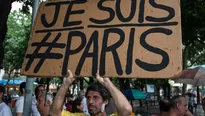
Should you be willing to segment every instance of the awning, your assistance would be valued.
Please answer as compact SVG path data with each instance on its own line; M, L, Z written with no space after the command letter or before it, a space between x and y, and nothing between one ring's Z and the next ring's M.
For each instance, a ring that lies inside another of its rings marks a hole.
M147 97L148 95L149 94L135 89L130 89L128 90L124 90L123 93L128 100L145 100Z

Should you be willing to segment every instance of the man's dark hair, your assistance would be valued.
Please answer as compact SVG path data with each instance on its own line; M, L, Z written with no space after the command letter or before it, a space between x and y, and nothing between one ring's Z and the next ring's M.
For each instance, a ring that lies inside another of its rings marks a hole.
M170 108L170 104L168 100L160 100L159 102L160 112L163 111L164 112L168 112Z
M23 89L25 89L26 82L22 82L20 85L20 93L22 94L23 93Z
M41 87L45 87L43 85L39 85L35 88L35 92L36 100L38 97L38 89Z
M181 102L182 99L180 98L185 98L185 96L181 95L177 95L173 97L172 98L170 101L170 108L175 108L177 104L177 103Z
M72 113L80 113L84 111L82 111L77 107L81 105L82 101L82 99L78 98L77 98L73 101L72 106Z
M5 90L4 86L0 85L0 92L4 92L2 93L5 94Z
M86 97L88 93L90 91L95 91L99 92L102 97L104 101L107 100L109 101L110 99L110 94L108 90L101 84L98 82L94 82L96 83L92 83L87 89L86 93Z

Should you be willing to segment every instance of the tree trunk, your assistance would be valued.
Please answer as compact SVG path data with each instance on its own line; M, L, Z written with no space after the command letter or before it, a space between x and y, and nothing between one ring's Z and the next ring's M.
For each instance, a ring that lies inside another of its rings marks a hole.
M158 102L160 99L160 87L158 87L155 85L156 86L157 98Z
M167 99L170 100L171 92L171 87L169 83L168 84L168 94Z
M3 63L4 51L3 42L6 36L7 28L7 23L9 12L10 14L11 7L13 0L0 0L0 69L3 68Z
M4 87L6 87L8 84L11 78L11 73L14 71L12 70L8 70L7 75L8 73L8 79Z
M11 73L8 74L8 79L5 85L3 86L6 87L7 86L11 78Z
M165 97L168 101L170 98L171 94L170 90L171 92L171 87L168 81L168 79L163 80L165 81L163 87L164 95L164 99Z
M46 81L46 93L50 92L49 91L49 86L51 78L47 78Z
M182 91L182 95L185 95L187 86L186 84L183 84Z
M123 89L126 90L127 89L131 89L130 84L130 79L125 79L125 84L123 85L125 85Z
M143 100L139 100L139 104L141 108L143 106L142 101ZM140 86L141 91L143 91L144 87L142 86Z
M167 98L167 87L165 86L163 86L163 93L164 91L163 95L166 100Z
M197 86L197 104L200 104L200 95L199 90L199 86Z
M83 90L85 88L83 87L84 81L84 77L80 78L80 90Z
M90 83L89 81L90 84L94 82L94 78L93 77L89 77L89 79Z
M74 95L76 84L74 82L72 90L72 94Z
M125 79L120 78L119 80L120 82L120 89L121 91L124 90L125 86L124 88L125 85L124 82Z
M186 46L185 47L185 48L183 52L183 70L187 68L187 59L188 55L189 45L188 45ZM182 91L183 96L184 95L186 91L187 85L185 84L183 84Z

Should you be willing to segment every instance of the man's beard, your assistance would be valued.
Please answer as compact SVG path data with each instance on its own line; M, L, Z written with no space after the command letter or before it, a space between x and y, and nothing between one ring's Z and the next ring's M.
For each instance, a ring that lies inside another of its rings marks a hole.
M96 114L100 114L102 112L100 111L98 112L89 112L90 116L95 116Z
M88 107L89 114L92 116L96 114L101 113L100 109L99 112L96 107L91 105ZM92 107L92 109L89 108Z

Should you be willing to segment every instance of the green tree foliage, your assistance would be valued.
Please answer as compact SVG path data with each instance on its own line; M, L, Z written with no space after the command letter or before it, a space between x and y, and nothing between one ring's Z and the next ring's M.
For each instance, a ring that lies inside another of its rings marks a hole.
M184 68L194 65L204 64L205 62L204 56L205 54L205 12L205 1L203 0L181 0L181 9L182 15L181 13L182 21L182 35L184 48L183 57L184 55L183 61L184 59Z
M193 45L189 46L187 54L186 67L190 67L192 66L205 64L205 45L202 44L198 42L195 42L195 45Z
M28 41L30 36L31 28L31 15L27 13L28 14L23 13L19 11L14 11L9 15L8 22L8 31L6 36L6 40L4 42L5 49L4 50L4 57L3 64L5 69L10 70L16 69L20 69L22 65L24 57L27 47Z
M205 45L205 11L205 1L203 0L181 0L181 6L182 28L183 36L182 34L183 40L183 44L185 45L189 45L194 43L198 41L199 42L204 45Z
M12 3L16 1L20 2L24 2L23 3L22 11L27 12L29 11L29 6L32 4L33 0L0 0L0 10L1 8L0 13L0 68L3 68L3 64L2 61L3 63L4 53L4 47L3 43L6 38L7 28L8 30L7 24L8 16L10 12L12 7Z

